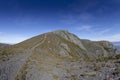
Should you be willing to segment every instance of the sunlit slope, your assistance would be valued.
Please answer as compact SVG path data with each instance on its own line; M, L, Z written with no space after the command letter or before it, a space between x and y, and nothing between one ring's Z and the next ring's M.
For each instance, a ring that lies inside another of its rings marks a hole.
M92 76L92 79L94 79L100 76L95 75L98 71L94 72L93 69L102 70L102 67L98 67L97 65L101 65L106 63L101 61L108 60L112 57L116 55L117 52L113 45L110 42L106 41L92 41L88 40L80 39L75 35L67 31L61 30L57 30L59 31L50 32L39 35L29 39L22 42L2 49L3 50L1 53L2 58L0 62L0 69L2 73L0 75L0 80L69 80L73 79L74 80L78 80L80 75L94 75L97 77ZM92 69L91 68L90 70L88 66L93 66ZM88 71L92 71L93 72L90 73L86 72L86 70ZM86 80L90 80L86 77L85 79Z

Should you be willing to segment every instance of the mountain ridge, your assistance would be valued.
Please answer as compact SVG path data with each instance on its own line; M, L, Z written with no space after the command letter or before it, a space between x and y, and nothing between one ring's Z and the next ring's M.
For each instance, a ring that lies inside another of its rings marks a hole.
M107 64L103 61L105 61L108 63L110 62L109 59L114 59L113 56L115 57L117 52L116 51L116 50L112 43L107 41L93 41L80 39L75 35L67 31L61 30L57 30L59 31L55 31L46 33L33 37L22 42L11 46L5 49L7 50L5 51L0 52L0 55L3 56L0 60L0 71L2 72L0 75L0 79L3 80L68 80L72 79L75 80L82 79L89 80L90 76L93 79L103 80L105 74L104 69L106 67L102 67L103 63L104 65ZM102 75L103 75L102 79L99 78L101 77L95 74L99 74L99 71L100 70L104 71L100 73ZM111 64L108 66L114 66L114 64ZM87 76L89 77L82 77L82 75ZM87 69L91 73L86 72ZM100 69L98 66L99 64L101 67ZM94 75L97 77L92 76L90 75ZM90 67L91 65L91 69L89 69ZM111 69L111 67L110 68L107 69Z

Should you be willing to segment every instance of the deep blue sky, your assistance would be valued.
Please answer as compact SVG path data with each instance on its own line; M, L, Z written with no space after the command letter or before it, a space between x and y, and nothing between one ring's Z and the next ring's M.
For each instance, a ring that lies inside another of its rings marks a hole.
M95 40L103 40L116 41L120 41L120 0L0 0L0 42L9 43L17 43L28 38L47 32L57 30L67 30L75 34L81 38Z

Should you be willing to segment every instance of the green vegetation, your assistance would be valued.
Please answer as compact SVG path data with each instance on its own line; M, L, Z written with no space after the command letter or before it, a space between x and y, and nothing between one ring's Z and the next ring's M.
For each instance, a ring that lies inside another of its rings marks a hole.
M13 57L15 55L20 53L24 53L25 51L25 49L21 48L16 48L12 46L6 46L8 47L4 47L0 48L0 60L3 61L9 60L9 58Z
M9 47L3 47L5 48L0 48L0 60L4 61L9 60L9 56L12 52L13 54L12 49L11 51Z
M110 68L110 67L109 63L106 67L106 63L110 61L108 60L120 59L120 54L115 56L113 56L103 57L104 51L103 47L97 44L98 43L94 43L91 41L80 41L82 42L81 45L83 44L85 48L86 49L84 49L75 43L65 39L64 37L52 33L46 34L46 36L42 35L42 36L33 37L33 38L27 40L15 45L5 48L0 48L0 60L4 60L2 61L9 60L10 55L17 57L17 54L21 54L30 53L30 56L27 57L27 61L22 65L22 67L17 75L16 80L25 80L27 74L27 77L30 77L35 73L29 72L32 73L28 76L26 71L29 67L30 72L33 68L34 67L28 66L28 61L30 65L34 65L36 70L44 74L44 72L48 73L48 74L52 72L53 69L57 71L56 68L61 70L61 72L58 71L58 73L63 74L62 70L65 70L65 78L71 79L74 80L78 80L78 76L77 71L82 71L83 74L80 76L85 77L95 77L97 72L98 72L104 67ZM57 74L52 74L52 77L56 80L60 78L60 77L62 77ZM116 74L120 74L120 70L118 68L115 72ZM69 40L70 38L71 37L67 34L66 34ZM108 48L106 48L106 51L108 51ZM120 66L117 63L115 66L117 65ZM79 40L78 43L79 45ZM75 74L73 73L76 72ZM73 36L72 38L74 38ZM99 52L96 52L97 51ZM92 72L89 72L90 71Z
M79 76L85 77L89 75L85 73L84 73Z
M120 74L120 69L116 69L114 73L116 74Z
M96 59L96 62L103 62L103 61L107 62L109 60L113 60L120 59L120 54L118 54L114 56L103 57L99 58Z
M77 80L77 78L78 80L77 75L71 75L72 80Z
M116 59L120 59L120 54L119 54L115 56Z
M88 58L84 58L84 61L89 62L94 62L95 60L96 59Z
M26 77L27 71L26 73L27 65L27 61L22 67L19 73L15 79L16 80L27 80L25 79Z
M60 79L59 78L59 76L55 74L53 74L53 78L56 80Z
M117 58L114 56L107 56L109 57L104 57L98 58L97 57L96 62L103 62L103 61L107 62L109 60L113 60Z
M95 66L95 69L93 70L98 71L102 68L99 66Z
M26 40L22 42L15 45L13 46L16 48L31 49L29 48L31 48L42 41L44 39L44 35L40 35L42 36L36 36L32 38Z

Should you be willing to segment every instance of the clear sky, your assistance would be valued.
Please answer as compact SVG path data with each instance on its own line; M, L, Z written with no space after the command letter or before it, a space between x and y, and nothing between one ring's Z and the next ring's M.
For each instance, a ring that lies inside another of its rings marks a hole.
M80 38L84 39L97 40L103 40L116 41L120 41L120 0L0 0L0 42L7 43L17 43L34 36L47 32L57 30L67 30L75 34Z

